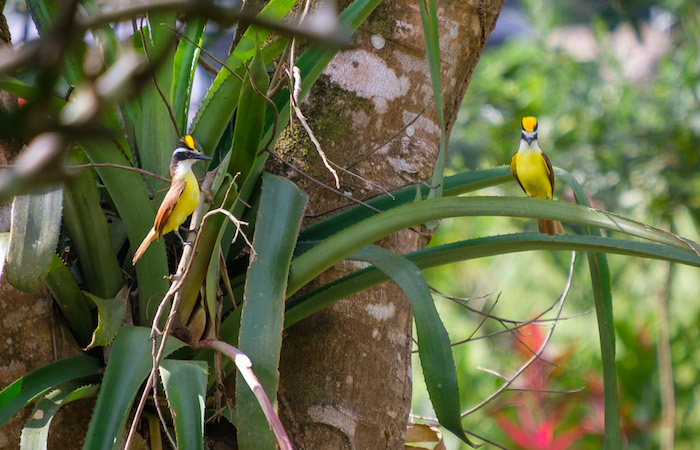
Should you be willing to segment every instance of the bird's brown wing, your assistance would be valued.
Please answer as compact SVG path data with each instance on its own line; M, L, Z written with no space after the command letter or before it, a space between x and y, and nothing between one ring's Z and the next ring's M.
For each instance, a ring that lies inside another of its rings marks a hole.
M510 166L510 170L516 180L522 189L527 193L525 189L520 181L518 176L517 173L517 158L518 154L517 152L512 156Z
M554 193L554 187L555 183L553 169L551 162L547 155L543 152L542 155L543 156L547 166L550 184L552 188L552 197Z
M177 202L185 188L186 184L185 180L179 180L173 179L172 183L158 210L153 227L156 232L156 239L159 239L162 234L162 231Z

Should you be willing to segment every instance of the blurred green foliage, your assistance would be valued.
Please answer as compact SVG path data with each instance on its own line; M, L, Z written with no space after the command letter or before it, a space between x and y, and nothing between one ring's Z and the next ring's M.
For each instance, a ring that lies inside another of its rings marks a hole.
M522 116L538 115L540 144L555 165L572 173L584 186L594 205L698 240L700 210L700 7L695 1L622 2L623 10L576 10L576 5L532 0L522 2L531 34L487 48L478 64L450 138L448 174L508 164L518 145ZM659 349L670 345L674 382L675 448L692 448L700 437L700 412L697 405L700 352L693 344L700 336L700 284L695 270L610 255L617 336L617 360L623 430L628 448L657 448L661 442L662 390L659 377ZM434 287L451 295L470 297L493 293L485 299L471 300L470 306L505 318L527 320L550 306L559 296L566 280L569 254L534 252L472 261L430 271L427 278ZM595 420L596 385L600 377L600 352L593 313L561 321L548 347L549 355L560 364L548 378L547 390L584 389L579 393L546 395L540 406L554 414L563 403L570 404L554 433ZM505 333L497 337L465 343L455 355L462 388L469 393L462 405L487 397L503 381L475 367L488 368L509 376L523 362L513 351L513 334ZM491 218L445 220L430 245L536 227L534 221ZM519 448L493 418L502 410L517 422L513 409L526 394L506 393L498 401L466 419L464 424L469 430L510 448ZM503 326L436 297L452 341L481 336L504 330ZM579 257L564 316L589 311L594 306L585 262ZM600 448L600 438L591 429L573 448ZM523 195L514 183L486 192L490 195ZM559 182L555 197L566 202L569 195ZM669 327L670 339L664 343L658 333L661 326ZM416 400L416 413L427 413Z

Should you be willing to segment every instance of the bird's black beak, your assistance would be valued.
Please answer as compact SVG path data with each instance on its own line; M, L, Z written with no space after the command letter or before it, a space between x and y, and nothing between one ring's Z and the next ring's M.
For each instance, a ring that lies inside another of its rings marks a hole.
M525 137L526 142L527 140L528 145L532 145L530 144L534 141L534 137Z
M195 159L203 160L207 160L211 161L213 159L202 153L196 153Z

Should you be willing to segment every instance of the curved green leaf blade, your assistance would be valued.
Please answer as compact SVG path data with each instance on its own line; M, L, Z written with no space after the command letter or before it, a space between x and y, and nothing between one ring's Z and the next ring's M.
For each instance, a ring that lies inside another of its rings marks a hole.
M95 378L100 374L101 367L97 359L84 355L79 355L54 362L41 367L20 378L0 392L0 426L4 423L27 404L51 388L68 381Z
M617 380L615 362L615 334L613 314L612 292L609 267L606 255L602 253L586 252L588 260L597 319L603 369L605 430L603 449L616 449L622 447ZM560 170L555 174L571 187L578 204L590 207L589 200L578 181L567 172ZM589 236L595 233L597 237L603 236L599 229L592 230L588 227L584 227L584 233Z
M278 367L281 347L284 304L289 267L308 196L287 179L269 174L263 174L262 191L253 245L254 255L251 260L247 275L238 346L253 362L252 368L269 399L275 400L278 383ZM236 384L236 397L238 433L238 444L241 449L275 449L276 440L255 396L239 372Z
M252 169L260 147L260 140L262 135L265 116L266 99L258 93L266 95L269 84L269 78L260 49L256 46L255 52L243 82L240 93L231 150L231 157L227 170L232 176L240 171L241 177L236 181L240 184L244 183Z
M455 196L507 182L513 182L514 179L507 166L492 168L462 173L448 177L444 181L443 197ZM316 223L301 231L299 241L320 241L352 225L379 213L361 205L357 205ZM426 198L430 191L429 186L422 185L418 186L409 186L393 192L389 195L381 195L365 202L381 212L408 203L415 202L416 194L418 188L421 198Z
M67 321L79 345L84 347L88 345L93 327L92 317L90 307L87 302L75 279L69 270L58 256L54 254L51 265L45 279L46 284Z
M204 449L204 418L208 365L201 361L163 360L160 366L160 372L168 403L172 414L175 427L178 449Z
M548 218L565 222L609 229L690 251L691 246L698 248L697 244L681 239L674 235L609 212L566 203L532 198L496 197L475 197L468 197L431 199L404 205L376 215L354 225L326 239L294 260L291 267L288 294L290 296L307 283L337 262L363 247L399 230L431 221L448 217L485 216L506 216L536 218Z
M622 448L619 406L617 390L617 381L615 365L615 335L612 306L612 298L610 272L606 256L602 254L589 252L587 253L594 297L600 342L603 367L605 426L605 434L602 447L609 450Z
M46 450L48 447L48 439L51 422L61 406L76 400L96 396L99 389L98 385L82 385L78 383L66 383L48 394L38 402L25 426L22 430L20 442L20 450Z
M95 408L91 419L83 449L102 449L113 448L121 437L134 400L141 386L153 367L151 354L152 344L150 337L150 329L142 327L123 326L114 341L106 368ZM164 355L166 356L185 344L171 336L167 341Z
M184 131L187 127L187 121L189 109L191 90L198 58L200 53L200 48L192 42L201 44L201 38L204 32L206 25L206 21L202 18L189 18L183 34L186 39L181 39L178 45L174 59L173 66L173 80L170 98L171 98L172 107L179 129Z
M141 108L134 108L134 128L137 148L142 168L160 174L167 173L173 149L177 143L178 137L185 130L176 130L168 107L152 80L144 84L138 98ZM161 92L167 97L171 90L173 79L173 62L175 54L175 37L171 29L175 27L176 13L167 11L148 14L148 21L149 25L135 31L133 38L142 52L144 41L146 46L144 54L150 61L159 60L160 64L155 73L155 79ZM152 189L159 189L161 181L148 177L145 183Z
M64 199L65 204L63 218L71 238L71 248L76 251L82 273L91 292L103 298L109 298L115 296L124 283L124 278L112 244L105 214L100 205L100 198L95 178L90 170L83 170L66 183ZM85 164L89 162L82 152L72 152L69 157L69 162L73 165Z
M51 264L58 239L61 223L63 200L63 186L39 193L17 196L13 199L9 247L5 269L6 280L17 289L27 292L33 292L39 287Z
M424 36L426 44L426 50L429 66L433 91L434 101L436 109L439 127L441 132L439 150L434 169L431 184L434 188L430 192L428 198L437 198L442 196L444 172L446 161L446 135L444 113L442 103L440 73L441 75L441 67L439 41L439 34L436 9L435 0L419 0L418 2L421 15Z
M36 0L28 0L26 3L33 21L41 37L45 38L50 36L55 24L63 15L61 5L58 1ZM72 51L68 51L66 55L62 55L65 60L62 70L63 74L70 84L76 84L81 77L82 60L81 56L85 49L85 45L76 43L73 47Z
M662 244L592 236L570 235L558 236L554 239L535 233L521 233L508 235L494 236L468 240L433 247L403 255L421 269L426 269L460 261L524 251L584 251L600 253L610 253L630 256L651 258L700 267L700 258L692 251L679 249ZM319 310L328 306L341 299L389 280L389 277L374 268L370 267L347 275L288 301L284 327L288 327Z
M441 425L453 433L466 443L473 446L465 434L461 424L458 381L448 334L436 310L430 290L419 268L407 259L375 245L370 245L351 255L348 259L368 262L391 278L405 293L411 304L415 323L418 349L428 392L438 419Z

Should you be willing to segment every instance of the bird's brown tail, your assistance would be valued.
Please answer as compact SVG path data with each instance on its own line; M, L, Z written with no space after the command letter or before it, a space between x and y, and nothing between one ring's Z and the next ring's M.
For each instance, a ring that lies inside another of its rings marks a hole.
M132 266L140 259L143 254L147 249L152 241L156 239L156 231L152 228L142 242L136 251L132 260Z
M555 234L562 235L564 234L562 223L558 221L539 219L538 222L538 229L541 234L546 234L550 236L554 236Z

